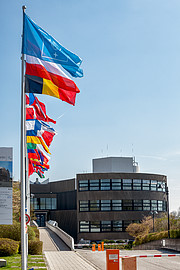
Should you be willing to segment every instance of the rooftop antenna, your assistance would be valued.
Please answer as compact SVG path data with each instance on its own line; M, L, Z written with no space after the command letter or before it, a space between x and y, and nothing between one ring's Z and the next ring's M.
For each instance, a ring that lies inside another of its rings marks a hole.
M108 143L107 145L107 158L108 156Z

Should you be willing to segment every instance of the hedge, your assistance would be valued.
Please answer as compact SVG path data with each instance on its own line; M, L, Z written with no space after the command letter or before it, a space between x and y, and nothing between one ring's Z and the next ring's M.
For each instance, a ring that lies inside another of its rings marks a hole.
M0 238L7 238L12 239L16 241L20 241L21 239L21 224L19 223L15 223L12 225L0 225ZM29 240L35 240L35 233L32 227L28 226L28 236Z
M13 239L4 238L0 238L0 256L9 256L17 254L19 250L19 242L17 241L11 240Z
M29 240L28 243L28 253L31 255L40 255L42 254L43 242L41 241L37 241Z
M147 234L143 236L140 236L136 237L135 241L133 243L134 246L146 243L152 241L159 240L164 238L168 238L168 231L164 231L157 233L153 233ZM170 230L170 238L180 238L180 230Z

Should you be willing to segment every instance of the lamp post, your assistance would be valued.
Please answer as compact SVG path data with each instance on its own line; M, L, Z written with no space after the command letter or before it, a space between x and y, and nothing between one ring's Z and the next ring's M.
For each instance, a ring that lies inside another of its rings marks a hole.
M170 238L170 225L169 210L169 192L167 184L166 184L165 188L167 200L167 209L168 223L168 238Z
M158 212L154 210L152 211L151 212L152 216L153 214L153 233L154 231L154 220L155 214L158 214Z

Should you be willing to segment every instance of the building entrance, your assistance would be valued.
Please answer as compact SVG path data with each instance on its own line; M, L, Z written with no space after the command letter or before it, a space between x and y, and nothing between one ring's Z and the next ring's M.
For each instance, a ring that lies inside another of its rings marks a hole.
M36 213L36 216L37 220L36 221L39 227L45 227L46 215L45 213Z

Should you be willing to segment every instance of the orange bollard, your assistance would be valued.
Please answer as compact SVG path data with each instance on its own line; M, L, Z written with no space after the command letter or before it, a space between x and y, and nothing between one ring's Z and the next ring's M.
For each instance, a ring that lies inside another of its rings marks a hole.
M119 267L119 250L117 249L110 249L106 250L106 270L117 270L121 269Z
M95 251L96 250L95 246L97 245L95 244L93 244L92 247L92 251Z
M101 242L102 250L103 252L104 250L104 242Z
M101 244L98 244L98 251L101 251Z

